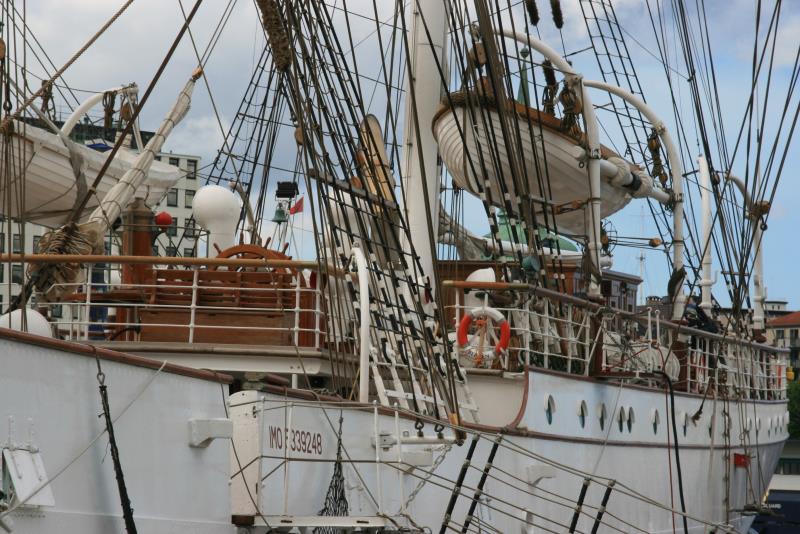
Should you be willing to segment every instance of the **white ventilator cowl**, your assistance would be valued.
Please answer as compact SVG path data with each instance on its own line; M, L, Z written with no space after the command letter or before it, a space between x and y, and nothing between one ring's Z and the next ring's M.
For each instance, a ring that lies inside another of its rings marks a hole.
M192 210L194 218L198 225L209 232L208 256L217 256L217 248L221 251L234 245L236 229L241 210L241 206L238 198L230 189L217 185L207 185L198 190L194 197Z
M18 331L25 331L32 334L50 338L54 338L50 324L44 316L34 309L27 308L25 309L27 328L23 330L22 309L17 309L5 314L0 315L0 327L7 328Z
M491 268L482 268L474 271L467 276L466 281L471 282L496 282L496 278L494 270ZM466 294L465 293L464 302L465 309L470 309L484 305L484 300L483 296L485 292L473 290Z

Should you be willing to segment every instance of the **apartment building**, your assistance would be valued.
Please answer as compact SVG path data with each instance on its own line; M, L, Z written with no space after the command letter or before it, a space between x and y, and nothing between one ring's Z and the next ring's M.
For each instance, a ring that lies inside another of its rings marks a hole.
M800 311L795 312L788 313L768 321L767 326L767 334L768 342L778 347L790 349L790 356L792 367L798 367L800 356Z
M201 181L198 174L200 157L184 154L176 154L171 152L159 154L156 159L178 167L186 173L173 188L169 190L165 198L153 209L156 213L164 211L170 214L173 219L172 227L158 236L154 244L153 255L192 257L197 256L198 235L192 217L192 201Z

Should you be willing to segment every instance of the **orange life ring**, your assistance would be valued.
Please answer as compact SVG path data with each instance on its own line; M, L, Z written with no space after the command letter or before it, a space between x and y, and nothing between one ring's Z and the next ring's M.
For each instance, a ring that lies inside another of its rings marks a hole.
M475 317L487 317L495 321L500 328L500 335L497 343L495 347L495 354L500 354L508 348L511 336L511 329L509 323L499 310L488 307L480 307L467 312L461 320L457 332L457 341L459 346L464 348L468 343L468 333L470 325Z

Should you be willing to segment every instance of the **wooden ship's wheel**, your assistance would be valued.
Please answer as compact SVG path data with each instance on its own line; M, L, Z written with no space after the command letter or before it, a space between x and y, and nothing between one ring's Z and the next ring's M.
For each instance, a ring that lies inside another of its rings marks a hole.
M262 247L258 245L248 244L240 244L228 248L220 252L216 258L233 259L251 259L274 260L291 260L290 257L280 252ZM288 274L294 276L298 273L293 267L287 266L278 266L280 267L266 265L260 266L251 266L229 267L213 265L208 270L223 270L245 272L270 272L278 274Z

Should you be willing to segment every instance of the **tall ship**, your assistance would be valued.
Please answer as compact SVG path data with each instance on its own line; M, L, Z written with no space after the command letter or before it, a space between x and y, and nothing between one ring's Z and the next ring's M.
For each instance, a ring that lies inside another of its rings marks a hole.
M317 0L256 0L251 4L179 3L183 15L171 46L144 91L130 83L80 99L63 122L51 110L64 74L88 47L99 46L133 2L124 2L65 65L49 68L41 86L28 82L27 52L40 44L28 30L23 2L2 1L0 208L9 237L31 221L49 228L32 250L2 249L5 271L22 264L18 290L0 318L0 444L0 531L15 533L191 532L232 534L373 532L747 533L764 497L788 433L789 352L766 344L763 237L794 132L800 61L788 68L775 63L775 48L800 42L780 43L782 2L753 6L752 72L741 72L745 117L734 116L722 105L712 34L713 18L702 1L617 6L610 0L426 0L340 3ZM213 68L223 56L234 10L248 10L259 34L251 72L230 126L215 115L224 139L214 159L199 170L206 184L193 197L192 220L183 227L155 208L183 174L157 157L203 87L218 114ZM140 131L139 116L157 85L165 79L182 80L173 105L153 133ZM619 271L613 260L644 249L661 281L649 290L665 296L639 304L641 276ZM93 110L102 109L101 142L78 141L73 129L90 124ZM179 73L169 62L180 45L191 46L197 69ZM620 217L634 211L651 219L636 236ZM175 255L153 255L157 236L169 235ZM182 237L200 235L196 254L179 254ZM219 11L213 28L198 30L201 10ZM653 79L646 95L638 73Z

